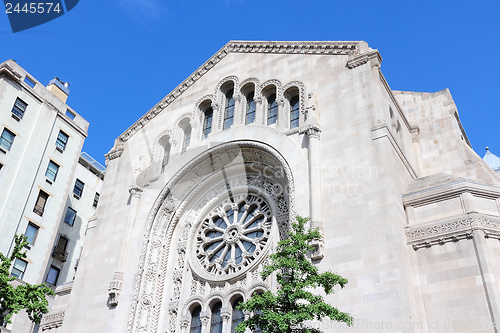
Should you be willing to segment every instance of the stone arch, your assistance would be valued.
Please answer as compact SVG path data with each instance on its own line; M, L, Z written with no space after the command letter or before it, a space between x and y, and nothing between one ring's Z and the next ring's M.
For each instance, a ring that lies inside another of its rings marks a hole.
M285 100L289 101L291 97L297 93L299 97L300 113L300 123L305 123L309 117L306 113L306 102L305 95L306 97L305 87L303 83L299 81L292 81L283 86L283 96ZM285 102L285 109L284 111L286 128L290 128L290 113L289 104Z
M158 196L149 214L146 225L134 289L134 294L131 306L127 332L143 331L148 332L157 332L160 313L167 308L165 301L171 290L165 290L165 286L171 287L166 281L169 271L169 259L175 251L178 239L182 241L187 230L193 232L193 221L199 220L198 212L221 194L217 192L221 187L212 180L225 174L227 178L223 178L223 184L235 189L247 187L254 191L260 190L263 196L273 197L273 181L282 187L273 202L276 212L277 239L284 237L290 221L294 214L294 186L292 174L289 165L279 152L265 144L253 141L237 141L222 144L204 152L193 159L174 175ZM185 270L183 281L187 280L188 275ZM189 228L182 228L188 222ZM182 300L180 305L184 310L186 305L182 306Z

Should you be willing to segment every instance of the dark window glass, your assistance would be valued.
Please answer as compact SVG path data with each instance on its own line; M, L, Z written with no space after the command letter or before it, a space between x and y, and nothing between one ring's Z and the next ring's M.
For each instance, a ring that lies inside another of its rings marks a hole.
M254 98L254 92L252 92L248 94L246 98L247 99L246 118L246 124L250 124L254 122L255 121L256 109L256 104Z
M169 162L170 152L171 146L169 142L167 140L163 145L163 155L161 172L163 173L165 169Z
M190 332L193 333L201 333L202 325L200 315L201 311L201 307L199 306L197 306L193 311L191 315Z
M11 148L15 137L16 135L12 132L6 128L5 127L0 138L0 147L2 147L9 151L10 151Z
M56 143L56 147L60 149L61 150L65 150L65 148L67 144L69 136L65 133L62 131L60 131L57 138Z
M240 298L234 302L232 308L232 314L231 333L236 332L236 326L245 320L243 311L237 309L236 307L243 302L243 298Z
M26 237L27 235L27 241L31 244L33 245L36 239L37 234L39 229L39 227L31 223L29 223L26 230L25 235Z
M97 208L100 196L100 194L96 192L94 198L93 203L93 207L96 208Z
M212 123L213 117L213 110L210 106L204 113L204 121L203 132L204 138L207 138L208 134L212 133L211 132Z
M40 189L39 193L35 206L33 210L36 214L42 216L44 212L44 210L47 200L49 196L48 194L41 190Z
M77 214L76 210L75 210L70 207L68 207L66 213L64 221L65 222L71 226L73 226L76 218Z
M184 130L184 135L182 149L182 153L184 153L189 145L190 145L191 131L191 126L188 125Z
M298 96L294 96L290 101L290 128L295 128L299 126L300 108L299 98Z
M52 266L51 266L48 274L46 280L47 283L54 286L58 283L57 282L60 272L60 269L56 267Z
M230 128L233 123L234 115L235 102L233 96L234 92L233 88L226 93L226 100L224 116L224 122L223 129L227 129Z
M52 181L55 181L58 171L59 167L57 164L52 161L49 161L49 164L46 171L45 175L47 178L48 179Z
M268 125L270 125L276 123L278 114L278 108L276 100L276 94L273 94L269 96L268 101Z
M12 110L13 116L14 114L17 118L22 119L24 115L25 111L27 107L27 103L18 98L17 98L13 107Z
M78 179L77 179L75 183L73 191L74 195L76 195L79 199L82 195L84 187L84 183Z
M217 303L212 309L211 322L210 333L222 333L222 329L223 321L221 315L221 307L222 307L221 303Z
M27 262L23 260L19 259L16 258L11 273L13 276L19 279L23 279L24 274L26 270L27 264Z

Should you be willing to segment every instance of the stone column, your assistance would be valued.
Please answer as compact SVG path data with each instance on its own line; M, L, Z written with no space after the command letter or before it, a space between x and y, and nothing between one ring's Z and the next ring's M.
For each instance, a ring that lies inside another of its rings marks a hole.
M310 213L309 211L311 222L310 226L313 230L317 227L322 237L324 237L324 233L321 212L321 171L320 148L320 138L321 130L319 126L315 124L311 124L300 130L300 134L306 134L308 139L308 161L309 167L310 205L309 203ZM317 249L311 254L311 259L316 260L322 259L324 256L324 242L323 239L312 244Z
M276 101L278 107L277 112L277 119L276 126L278 129L285 130L287 129L286 120L286 116L284 112L284 109L285 101L283 97L278 98L278 95Z
M263 104L262 97L258 96L255 95L255 92L254 94L254 100L256 104L256 108L255 119L254 123L260 125L264 125L264 117L265 113L263 109Z
M233 123L231 126L231 128L237 126L239 126L241 123L240 116L241 118L241 113L240 111L242 98L241 94L235 94L234 93L233 98L235 102L233 114Z
M200 317L202 325L202 329L201 333L209 333L210 329L210 313L207 311L203 311L200 313Z
M231 309L227 307L223 307L221 310L221 317L223 320L223 324L222 333L231 333Z
M117 267L113 279L110 283L110 287L108 288L109 300L109 305L114 306L118 305L125 268L126 257L133 229L134 229L139 200L143 191L140 187L135 185L129 188L130 198L130 203L129 212L126 224L124 236L122 243L121 251L119 253L119 258Z
M190 325L190 320L189 316L185 315L183 315L181 320L180 323L181 333L187 333Z

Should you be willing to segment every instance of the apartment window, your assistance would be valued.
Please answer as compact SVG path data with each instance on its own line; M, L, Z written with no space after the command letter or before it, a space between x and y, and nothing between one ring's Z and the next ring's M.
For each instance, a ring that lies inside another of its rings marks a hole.
M54 266L51 266L48 274L46 280L47 283L51 285L56 286L58 278L60 273L60 269Z
M223 129L227 129L230 128L233 123L234 117L234 113L235 103L233 95L234 95L234 90L232 89L226 93L226 100L224 116L224 122Z
M18 98L17 98L13 107L12 110L13 117L19 120L23 118L25 111L27 107L27 103Z
M37 215L42 216L44 212L44 210L47 200L49 196L47 193L41 190L40 189L39 193L35 206L33 210Z
M15 137L16 135L12 132L6 128L4 128L1 136L0 137L0 148L3 148L7 150L8 151L10 151L11 148Z
M269 125L274 124L277 122L278 112L278 106L276 100L276 94L272 93L268 98L268 120L267 124Z
M68 207L66 213L64 220L64 222L65 222L71 226L73 226L76 218L77 214L76 210L75 210L70 207Z
M247 102L246 113L246 124L250 124L254 122L255 121L256 111L256 104L254 98L254 92L252 92L248 94L246 98Z
M96 192L94 198L92 207L93 206L95 208L97 208L100 196L100 194Z
M25 232L25 236L27 236L27 241L31 244L33 245L36 239L39 228L39 227L29 222Z
M11 274L12 275L18 279L23 279L27 266L27 262L23 260L16 258L12 269Z
M299 97L300 96L295 96L291 98L290 103L290 128L294 128L299 127L300 108Z
M191 127L192 126L188 125L184 128L184 135L182 149L182 153L184 153L189 145L190 145L191 131Z
M58 165L52 161L49 161L49 162L45 175L49 181L54 181L56 180L57 172L58 174L59 165Z
M65 113L65 115L69 117L72 120L74 120L76 116L75 114L68 109L67 109Z
M32 79L27 76L26 76L24 80L25 83L32 88L34 88L36 84L36 82Z
M78 199L81 197L83 192L84 186L85 185L81 180L77 179L74 186L73 192L75 197Z
M213 117L213 110L210 106L204 113L204 117L203 134L204 138L207 138L208 134L212 133L211 132L212 123Z
M65 133L62 131L60 131L57 138L56 143L56 148L61 151L64 151L68 141L69 136Z

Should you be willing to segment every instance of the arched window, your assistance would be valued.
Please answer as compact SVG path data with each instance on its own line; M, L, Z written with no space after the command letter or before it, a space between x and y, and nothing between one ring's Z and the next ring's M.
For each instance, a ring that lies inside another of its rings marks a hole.
M212 133L211 132L213 115L213 111L212 107L209 107L204 113L204 117L203 134L204 138L207 138L208 134Z
M168 164L169 160L171 146L167 137L167 139L163 141L162 145L163 149L163 155L161 171L163 173L165 169Z
M226 99L224 117L224 122L223 129L226 129L230 128L233 123L234 115L235 102L233 97L234 91L235 90L231 89L226 93Z
M254 93L252 90L246 97L247 102L246 111L246 124L250 124L254 122L255 121L256 111L256 104L254 98Z
M201 333L202 328L201 317L200 319L201 310L201 306L198 305L192 312L191 315L190 332L193 333Z
M278 112L278 106L276 100L276 94L274 93L268 97L268 111L267 124L269 125L274 124L277 122Z
M232 316L231 331L232 333L236 332L236 327L239 323L243 322L245 318L244 315L243 311L237 309L236 307L244 301L241 297L237 299L237 300L233 302L232 309Z
M214 305L212 309L211 320L210 333L222 333L223 320L222 319L221 314L221 310L222 304L219 302Z
M184 127L184 134L182 148L182 153L184 153L189 145L190 145L191 133L191 127L189 124Z
M290 128L294 128L299 127L300 108L299 97L300 96L294 95L290 100Z

